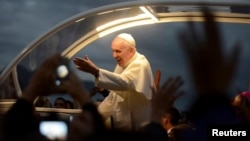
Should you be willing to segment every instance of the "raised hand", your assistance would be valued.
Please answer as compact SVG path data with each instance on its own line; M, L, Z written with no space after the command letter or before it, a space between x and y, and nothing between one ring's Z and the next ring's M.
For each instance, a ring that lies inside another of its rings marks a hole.
M82 82L72 70L69 70L68 75L66 79L61 80L59 85L56 84L56 70L60 63L63 58L60 54L56 54L46 59L44 63L38 68L32 77L32 78L28 86L25 90L23 96L24 99L31 101L29 102L33 102L36 97L41 96L48 96L52 94L58 94L62 93L63 94L67 93L69 94L80 102L80 105L82 105L89 102L92 102L90 98L86 92Z
M221 45L222 40L220 36L218 28L212 14L204 10L204 14L205 20L203 25L204 34L203 36L199 35L197 30L195 28L194 24L191 22L188 23L188 30L180 33L179 37L181 45L181 48L187 56L187 60L190 65L191 72L195 86L199 94L211 91L222 93L224 93L228 88L234 75L236 69L239 56L240 47L237 42L232 48L232 52L228 55L224 53L222 43Z
M46 59L44 63L39 67L33 75L29 83L29 84L25 90L23 96L24 97L28 99L32 102L38 96L47 96L58 91L58 87L55 84L56 75L55 74L56 69L60 62L61 58L62 57L58 54L56 54Z
M80 70L91 74L95 76L98 75L99 68L88 58L88 56L83 57L85 58L81 58L77 57L73 59L75 60L73 60L75 65L76 65L76 68Z
M178 98L184 94L185 93L181 90L180 89L183 84L183 81L180 76L176 76L178 77L169 77L164 83L158 90L158 91L154 93L152 100L152 111L153 111L152 115L153 120L161 119L160 118L161 116L164 111L169 108L172 107L177 98Z

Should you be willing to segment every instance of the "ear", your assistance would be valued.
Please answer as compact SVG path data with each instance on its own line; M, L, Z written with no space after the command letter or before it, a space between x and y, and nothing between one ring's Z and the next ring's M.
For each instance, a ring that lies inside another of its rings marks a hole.
M132 47L131 46L129 50L131 54L132 53L135 52L135 48Z

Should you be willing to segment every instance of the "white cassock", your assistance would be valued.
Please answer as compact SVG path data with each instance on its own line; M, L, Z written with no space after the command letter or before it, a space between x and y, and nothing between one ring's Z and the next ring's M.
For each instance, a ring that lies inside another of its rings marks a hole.
M144 124L150 121L151 115L151 103L150 103L152 96L152 88L156 89L155 88L154 78L152 72L150 64L144 55L139 54L141 53L136 53L125 67L120 67L118 64L113 72L102 69L99 70L99 76L96 80L96 86L102 88L110 90L110 93L98 107L99 111L107 121L112 115L113 121L115 128L125 130L135 130L139 128Z

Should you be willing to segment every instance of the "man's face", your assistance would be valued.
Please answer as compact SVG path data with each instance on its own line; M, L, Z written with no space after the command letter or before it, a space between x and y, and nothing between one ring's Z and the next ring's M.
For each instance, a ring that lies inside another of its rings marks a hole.
M113 57L117 62L118 65L122 67L124 67L132 57L134 53L133 50L133 48L129 47L128 41L127 43L125 40L119 38L115 38L112 42L111 49L112 47Z
M57 99L54 104L54 108L65 108L65 102L63 100L59 99Z

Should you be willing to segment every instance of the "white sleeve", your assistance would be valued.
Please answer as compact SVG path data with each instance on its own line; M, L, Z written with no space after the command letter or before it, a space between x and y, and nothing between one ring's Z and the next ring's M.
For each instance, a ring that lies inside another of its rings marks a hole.
M96 80L96 86L107 89L117 91L135 91L135 92L144 94L147 98L147 99L151 99L152 97L152 88L155 88L154 81L151 70L149 66L144 64L140 65L133 63L122 73L118 74L102 69L101 68L99 72L99 76Z

